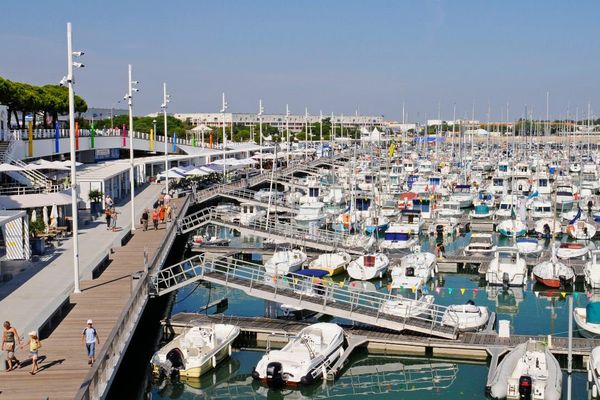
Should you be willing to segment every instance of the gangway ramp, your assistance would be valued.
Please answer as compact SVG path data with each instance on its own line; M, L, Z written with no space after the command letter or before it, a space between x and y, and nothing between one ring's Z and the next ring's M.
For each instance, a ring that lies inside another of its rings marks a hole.
M284 200L277 198L275 194L271 195L272 199L269 204L268 199L262 199L258 200L255 196L258 192L246 189L235 189L237 190L228 191L221 193L221 197L226 197L240 202L241 203L249 203L259 207L269 208L273 211L287 212L292 213L297 213L299 209L289 206Z
M221 226L236 230L242 234L256 236L272 240L276 243L287 243L297 246L333 252L339 250L343 250L351 254L362 255L366 248L370 247L374 241L369 238L340 232L334 232L318 228L311 228L285 223L280 223L273 219L262 218L245 225L233 219L231 215L221 212L212 206L189 215L178 220L180 233L187 233L209 224Z
M153 291L158 296L166 294L190 284L201 280L243 291L251 296L341 318L401 332L410 331L434 337L456 339L458 334L456 329L441 323L446 307L432 304L431 308L423 309L423 303L400 296L372 291L355 291L346 285L293 273L283 276L269 274L262 265L229 257L198 255L157 272L152 279ZM397 300L402 300L406 306L400 315L383 312L390 303Z

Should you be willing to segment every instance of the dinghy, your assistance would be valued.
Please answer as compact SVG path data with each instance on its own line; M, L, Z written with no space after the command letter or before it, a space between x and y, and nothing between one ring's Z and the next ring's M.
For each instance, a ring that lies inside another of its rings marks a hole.
M274 252L273 256L264 265L267 274L285 275L291 272L294 272L300 269L307 260L307 256L303 251L296 249L291 250L283 250Z
M197 378L215 367L220 362L231 355L231 344L240 332L240 328L236 326L227 324L211 324L191 327L185 330L153 355L151 362L154 374L159 375L163 373L170 377L174 375L184 378Z
M383 302L380 308L380 312L383 313L405 318L422 317L430 317L432 313L435 299L432 295L424 295L417 299L411 299L400 296L394 298Z
M388 257L382 253L375 253L361 256L354 260L348 265L347 272L351 278L359 280L369 280L377 277L381 278L387 270L389 263Z
M596 301L589 302L585 308L578 307L574 309L573 314L574 320L580 335L584 337L596 339L600 337L600 302Z
M529 399L560 400L562 388L562 373L558 362L542 341L529 340L510 351L500 363L490 383L490 393L493 398L502 399Z
M414 237L407 233L402 232L398 232L395 224L392 224L385 233L384 238L379 245L379 250L385 250L394 251L407 249L411 248L418 243L418 239Z
M591 240L595 235L597 230L595 226L591 224L580 220L575 223L567 226L567 232L570 237L577 240Z
M561 259L570 259L584 257L588 254L589 248L585 245L581 243L561 243L556 253L557 257Z
M308 268L312 270L320 270L327 271L328 274L332 276L342 272L346 269L348 265L351 261L351 257L348 253L341 251L333 253L325 253L318 256L318 258L310 262Z
M574 282L575 275L572 268L557 260L555 253L553 254L551 260L541 262L534 266L532 270L532 273L537 282L545 286L553 288L566 287L571 287Z
M460 331L464 332L469 331L478 331L485 327L489 319L489 312L487 307L483 306L476 306L472 300L468 300L466 304L457 304L448 306L442 317L442 324L445 325L455 327Z
M332 323L317 323L302 329L297 337L293 338L280 350L271 350L261 358L252 373L252 378L271 387L309 385L321 378L326 370L326 366L334 364L343 352L344 333L342 328Z
M521 286L525 284L527 279L527 266L525 260L521 258L517 249L516 248L498 247L496 251L495 255L490 264L486 273L486 281L491 285L501 285L506 287L513 286Z
M597 346L592 350L587 364L588 378L588 382L591 386L591 391L592 399L596 399L599 397L600 379L600 346Z

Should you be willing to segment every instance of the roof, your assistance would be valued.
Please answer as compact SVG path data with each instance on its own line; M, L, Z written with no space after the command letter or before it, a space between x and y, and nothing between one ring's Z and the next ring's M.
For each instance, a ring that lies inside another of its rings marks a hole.
M8 209L9 210L14 209L37 208L45 206L57 205L66 205L71 203L70 189L67 191L43 194L44 193L18 195L0 196L0 208ZM0 221L2 215L0 213Z
M78 178L77 176L78 181L103 181L109 179L122 173L130 169L129 163L106 163L104 164L99 164L91 168L86 169L79 173Z

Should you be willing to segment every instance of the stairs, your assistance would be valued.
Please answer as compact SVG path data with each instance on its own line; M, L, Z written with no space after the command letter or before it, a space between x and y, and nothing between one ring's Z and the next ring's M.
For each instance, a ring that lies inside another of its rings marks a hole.
M53 183L51 180L38 170L24 170L22 171L18 171L8 172L7 175L20 184L28 188L40 189L44 192L51 192L53 189ZM11 157L12 142L8 141L0 141L0 162L9 164L24 168L28 165L27 164Z

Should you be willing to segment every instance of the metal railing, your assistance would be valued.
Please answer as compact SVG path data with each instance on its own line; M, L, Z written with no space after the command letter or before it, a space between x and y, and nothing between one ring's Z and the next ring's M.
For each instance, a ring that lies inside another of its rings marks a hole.
M320 279L292 273L283 276L268 273L262 265L226 256L208 255L198 255L159 271L153 275L151 281L156 294L160 296L200 280L208 280L227 287L243 288L248 294L268 300L289 304L302 309L307 309L399 331L408 330L449 338L456 338L457 320L453 327L442 324L442 318L445 314L447 307L423 302L388 293L367 290L359 291L351 289L351 285L335 283L331 280ZM402 300L402 316L388 312L396 301ZM454 318L451 313L445 318Z

